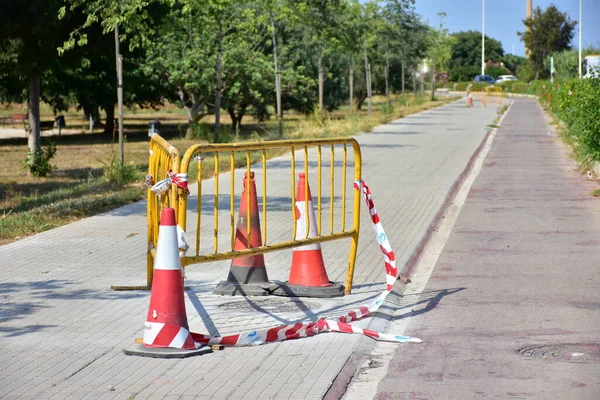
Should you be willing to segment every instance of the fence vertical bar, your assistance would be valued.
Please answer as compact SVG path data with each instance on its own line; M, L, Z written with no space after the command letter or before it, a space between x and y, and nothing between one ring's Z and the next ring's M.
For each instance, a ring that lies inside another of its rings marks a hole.
M347 295L351 294L356 257L358 245L360 225L360 207L362 194L360 190L354 190L353 214L353 233L351 241L347 274L345 288L345 294ZM356 141L353 141L354 157L354 181L357 182L361 180L361 171L362 159L360 147Z
M330 176L330 233L333 233L334 227L334 217L333 219L334 213L334 167L335 161L334 146L332 143L331 148L331 153Z
M235 190L235 153L232 151L230 154L230 171L231 175L230 182L230 221L231 243L231 249L234 250L235 244L235 212L234 208Z
M201 154L197 156L198 164L198 169L197 184L198 188L197 201L197 215L196 232L197 230L196 239L196 256L198 256L200 252L200 247L201 225L202 203L202 183L203 167L202 156Z
M219 203L219 152L215 152L214 155L215 184L214 207L214 228L213 232L214 244L214 253L218 253L218 231L219 223L218 219Z
M318 147L318 167L317 165L318 171L318 210L317 229L318 235L321 235L321 228L322 206L322 153L321 144Z
M346 181L347 177L346 176L347 154L347 146L345 143L343 146L343 152L342 175L342 214L341 229L343 233L345 230L345 222L346 200Z
M291 203L292 208L293 230L292 240L296 240L296 233L297 227L296 214L295 209L296 209L295 182L296 184L295 175L295 156L294 147L292 146L290 147L291 151L291 197L292 205Z
M266 204L267 200L267 181L266 177L267 173L266 170L266 151L264 148L262 151L262 178L263 194L262 198L263 212L263 239L262 244L265 245L267 244L267 208Z
M309 198L308 194L309 188L308 163L308 147L304 145L304 166L305 184L304 189L305 209L306 233L305 239L309 237L310 229L309 206Z

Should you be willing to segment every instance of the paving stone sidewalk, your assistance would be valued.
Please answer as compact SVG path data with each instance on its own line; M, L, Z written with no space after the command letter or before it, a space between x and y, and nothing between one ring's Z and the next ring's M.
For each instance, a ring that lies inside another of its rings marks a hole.
M359 336L329 333L310 338L246 348L230 348L195 358L166 360L125 356L121 351L141 335L149 300L149 292L113 292L110 285L144 284L146 237L145 202L140 202L1 247L0 308L0 397L35 399L97 398L176 399L182 398L319 399L326 394L337 375L359 344L370 340ZM377 209L402 267L415 251L444 202L451 188L484 138L487 126L497 115L497 106L466 108L461 100L445 106L391 122L357 137L363 152L363 177L372 190ZM324 316L339 315L371 298L385 287L383 261L363 205L361 216L361 231L353 294L337 300L305 299L298 302L277 298L297 306L285 312L264 307L263 298L230 298L211 295L217 281L227 279L228 262L205 264L187 267L186 305L191 331L226 334ZM323 244L323 252L330 280L343 281L347 265L348 240ZM270 161L269 182L285 201L289 196L289 170L273 167L279 162L288 160L290 155ZM290 253L279 252L266 255L269 277L276 280L287 280ZM270 214L270 235L277 235L289 226L289 213L284 206ZM229 177L225 174L218 179L227 188ZM202 186L209 190L211 179ZM371 318L360 323L367 327Z

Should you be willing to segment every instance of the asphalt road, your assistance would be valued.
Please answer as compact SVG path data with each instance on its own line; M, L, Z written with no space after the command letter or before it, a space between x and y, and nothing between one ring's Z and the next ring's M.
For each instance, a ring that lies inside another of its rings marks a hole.
M590 194L599 184L575 172L575 162L567 155L567 149L553 131L537 102L530 99L517 99L496 134L490 149L448 236L440 254L423 254L424 259L434 256L438 259L426 274L417 267L413 285L423 287L416 295L424 299L423 303L396 318L406 326L404 333L422 338L422 345L378 346L368 355L346 393L346 398L407 399L600 399L600 262L600 216L598 199Z

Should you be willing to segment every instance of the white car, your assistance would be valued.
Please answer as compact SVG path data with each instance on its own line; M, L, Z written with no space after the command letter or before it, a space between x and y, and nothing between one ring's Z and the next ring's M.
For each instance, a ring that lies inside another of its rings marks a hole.
M516 81L517 79L515 76L511 75L500 75L496 80L496 84L500 84L504 82L511 81Z

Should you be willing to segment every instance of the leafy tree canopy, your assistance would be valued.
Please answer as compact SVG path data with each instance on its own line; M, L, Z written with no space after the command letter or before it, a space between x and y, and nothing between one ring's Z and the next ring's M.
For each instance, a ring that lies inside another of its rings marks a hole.
M543 10L538 6L534 11L532 18L523 20L526 30L518 33L529 52L529 56L536 79L549 76L549 72L544 66L544 62L547 56L551 53L570 49L570 43L574 35L574 28L578 22L571 20L567 13L560 12L556 6L552 4Z

